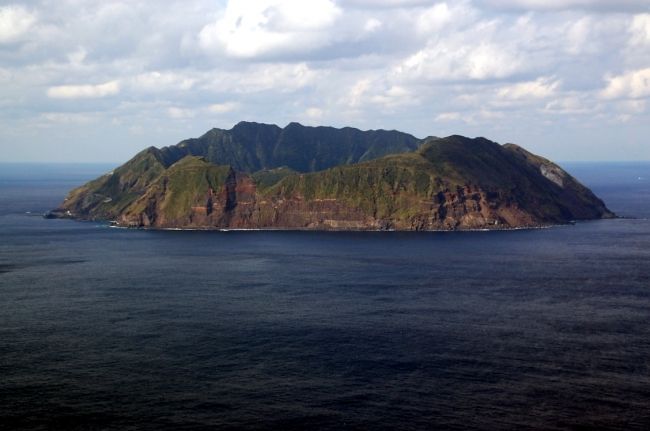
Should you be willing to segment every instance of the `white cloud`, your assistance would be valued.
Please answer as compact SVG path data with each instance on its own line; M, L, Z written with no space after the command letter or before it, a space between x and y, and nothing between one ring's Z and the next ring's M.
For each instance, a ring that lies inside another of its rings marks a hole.
M7 43L15 41L28 32L36 21L36 17L24 8L20 6L11 5L9 6L0 7L0 43Z
M554 95L560 84L559 81L551 79L553 78L542 77L534 81L523 82L501 87L497 92L497 97L501 99L512 100L541 99Z
M523 70L524 66L517 53L507 47L488 42L481 42L475 45L469 45L458 39L435 42L406 59L396 70L397 74L408 79L439 80L481 80L507 77Z
M380 29L383 25L381 21L375 18L370 18L365 22L363 27L365 32L371 33L376 31Z
M460 112L444 112L439 114L435 117L434 121L439 122L446 122L459 121L462 117Z
M199 45L208 52L223 51L230 56L242 58L252 58L260 56L308 51L326 45L332 37L326 30L332 26L341 13L341 9L331 0L251 0L245 1L229 0L223 16L213 23L205 26L199 33Z
M68 54L67 57L70 64L74 66L81 66L86 58L88 53L87 52L82 46L74 51Z
M188 73L182 74L181 73L169 72L152 71L137 75L132 79L131 84L134 89L137 90L152 92L161 92L177 90L181 90L185 91L191 89L195 82L195 80L190 77Z
M417 27L420 32L436 32L442 30L446 24L448 24L452 19L452 13L447 3L439 3L429 8L420 14L417 20Z
M74 124L83 124L92 122L97 120L97 115L90 113L81 113L59 112L48 112L41 115L43 119L51 123Z
M239 108L239 104L235 102L226 102L222 103L214 104L208 106L208 111L212 113L221 114L231 112Z
M237 93L245 94L266 91L273 91L279 93L290 93L304 88L323 78L323 72L313 70L305 63L297 64L272 64L256 65L247 69L243 69L239 72L225 74L214 81L212 88L218 90L228 90Z
M34 0L8 0L14 7L0 3L0 145L17 148L7 136L28 136L39 121L63 137L67 134L65 122L78 121L80 133L101 131L102 140L123 133L122 152L112 157L127 158L144 142L167 145L211 127L229 127L241 119L282 124L292 121L371 128L395 128L422 136L452 133L483 135L494 139L542 142L548 134L560 130L577 143L583 130L593 130L621 115L629 119L628 123L609 123L604 135L624 132L639 141L648 134L649 117L647 79L650 55L650 13L647 0L596 1L576 0L313 0L171 0L162 8L145 1L107 0L101 2ZM80 113L52 113L64 105ZM84 158L96 159L89 145ZM83 123L85 112L97 121ZM137 139L130 129L142 131ZM56 103L67 98L77 103Z
M599 94L605 99L628 98L641 98L650 97L650 68L645 68L624 73L620 75L605 77L608 82L606 88Z
M352 85L344 99L344 103L349 107L353 108L358 107L362 105L364 101L364 96L366 92L370 89L371 85L371 80L363 78L359 80Z
M411 91L404 87L396 85L393 85L381 92L381 90L372 96L369 100L373 103L377 104L384 108L392 108L405 105L416 104L418 101Z
M645 112L647 107L647 103L646 100L640 99L634 100L624 100L617 103L618 110L623 112L627 114L641 114Z
M647 8L647 0L478 0L479 2L491 7L511 9L537 10L548 11L559 10L580 9L614 11L626 11Z
M194 117L195 115L194 111L190 109L175 107L169 107L167 110L167 114L170 118L175 119L186 119Z
M474 116L474 121L481 120L487 121L500 120L506 117L503 112L495 110L482 109Z
M567 34L567 39L566 50L571 54L580 54L593 36L591 17L583 17L570 25Z
M64 99L95 98L100 98L117 94L120 90L120 86L118 81L114 80L102 84L92 85L67 85L50 87L47 91L47 95L51 98Z
M631 39L630 41L632 45L650 45L650 12L645 14L639 14L633 17L632 22L630 27Z
M584 114L592 112L598 108L593 102L589 103L584 96L573 94L554 99L548 102L542 111L551 114L561 114L565 115L570 114Z
M407 80L438 81L450 81L503 79L522 72L534 66L534 58L530 58L530 51L522 47L531 39L532 24L527 19L520 19L507 23L499 19L482 19L471 5L465 2L461 2L449 7L446 3L440 3L426 10L416 21L416 31L426 37L425 45L402 61L394 70L395 75Z
M354 6L366 8L388 8L418 6L427 5L431 5L431 0L342 0L339 2L347 6Z
M438 115L433 120L438 123L462 123L466 125L471 125L476 126L488 124L494 124L495 122L503 120L505 116L503 112L496 110L490 110L481 108L470 112L444 112Z
M352 114L358 111L367 111L370 107L382 113L392 113L405 107L419 104L421 102L419 95L414 93L412 89L405 86L394 83L381 76L377 75L375 76L368 76L352 81L346 86L337 89L335 84L334 91L340 92L340 97L336 98L334 103L339 106L336 112L345 112Z
M305 112L306 116L311 119L313 120L317 120L322 118L324 113L323 109L316 107L309 107Z

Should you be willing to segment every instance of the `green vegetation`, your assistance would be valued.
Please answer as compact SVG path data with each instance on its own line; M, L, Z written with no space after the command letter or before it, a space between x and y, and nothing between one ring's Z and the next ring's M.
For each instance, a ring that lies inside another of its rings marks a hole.
M390 218L397 214L407 216L410 212L419 210L418 202L424 199L430 199L436 188L436 176L430 165L420 156L414 153L406 153L399 155L389 156L374 161L338 167L320 172L305 174L294 174L283 179L265 193L268 195L283 196L299 195L308 201L333 199L342 202L353 208L359 208L376 218Z
M83 215L84 218L101 219L114 219L145 192L151 184L165 172L165 167L156 156L157 149L149 148L137 154L133 159L111 172L102 176L70 192L62 207L74 214Z
M308 127L293 122L283 129L276 126L249 122L240 122L230 130L212 129L201 137L184 141L175 146L160 149L160 159L168 166L188 155L201 156L215 164L232 166L237 171L250 173L282 167L286 167L298 172L313 172L344 164L349 164L381 157L385 155L415 150L420 142L417 138L401 132L380 130L364 132L354 128Z
M88 219L118 219L135 225L176 226L199 223L238 223L255 227L255 223L270 225L281 219L290 227L322 222L326 217L359 224L366 220L383 225L405 228L472 226L502 222L510 226L563 222L575 219L612 216L603 203L586 188L555 164L512 144L502 146L483 138L470 139L460 136L427 139L421 142L410 135L393 131L361 131L349 128L305 127L293 122L285 128L254 123L240 123L228 131L214 129L197 139L191 139L160 150L151 146L114 171L73 190L54 215ZM219 193L223 196L216 211L226 212L231 215L211 218L213 201ZM242 195L246 210L236 216L232 215ZM282 210L288 201L295 203Z
M213 165L203 158L194 156L188 156L173 165L151 185L141 197L126 209L126 214L132 215L142 213L148 210L152 204L159 204L157 216L161 216L169 220L181 219L187 215L189 209L198 202L205 201L210 190L217 192L224 186L227 178L232 171L229 166L219 166Z
M280 167L273 169L267 169L258 171L252 174L252 176L259 190L264 190L278 183L279 181L288 176L296 173L297 172L287 167Z

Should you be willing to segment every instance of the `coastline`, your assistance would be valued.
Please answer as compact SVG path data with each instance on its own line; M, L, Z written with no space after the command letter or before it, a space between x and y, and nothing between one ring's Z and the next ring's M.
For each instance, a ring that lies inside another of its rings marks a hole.
M533 226L506 227L496 228L453 229L424 229L420 230L412 229L326 229L304 228L231 228L189 227L184 228L176 227L146 227L142 226L134 227L106 224L108 228L131 230L158 231L188 231L211 232L316 232L320 233L325 232L366 232L371 233L392 232L403 233L407 232L420 233L469 232L493 232L512 231L535 230L547 229L570 226L576 223L565 223L563 224L553 224ZM91 220L78 220L70 219L76 221L93 221Z

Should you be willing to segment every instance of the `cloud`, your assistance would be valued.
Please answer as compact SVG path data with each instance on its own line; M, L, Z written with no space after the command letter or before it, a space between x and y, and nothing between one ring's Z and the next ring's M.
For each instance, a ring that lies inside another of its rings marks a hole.
M58 99L70 99L93 98L100 98L114 95L120 92L119 81L110 81L102 84L92 85L67 85L50 87L47 91L48 97Z
M5 69L1 68L0 69L0 82L5 82L10 81L11 77L12 77L12 73Z
M393 85L385 89L381 89L369 99L372 103L376 104L383 108L393 108L406 105L417 104L418 100L414 94L408 89L402 86L397 85Z
M641 99L639 100L625 100L621 101L617 104L617 108L621 111L627 114L641 114L645 112L647 108L647 104L646 100Z
M176 107L168 107L167 112L168 116L173 119L186 119L191 118L195 116L195 112L191 109L182 108Z
M403 76L407 79L421 79L427 81L482 80L508 77L523 70L525 66L515 51L506 47L490 42L481 42L475 45L466 45L459 40L449 39L435 42L406 59L396 70L397 74Z
M151 92L165 92L177 90L187 91L195 84L195 80L186 74L171 72L150 71L136 76L131 80L131 85L134 90L137 90Z
M378 30L383 26L382 22L375 18L369 18L365 23L363 27L366 32L370 33L374 32Z
M324 113L323 109L316 107L309 107L305 112L305 114L309 119L314 120L319 120L323 117Z
M221 92L225 91L240 94L246 94L270 91L277 93L291 93L305 88L324 78L325 72L312 69L305 62L296 64L266 63L244 66L239 71L216 73L212 78L208 78L210 82L205 83L204 87L214 91Z
M252 58L308 51L325 45L331 41L331 36L326 30L332 26L341 13L340 9L332 0L311 0L307 2L302 0L249 0L245 2L229 0L224 13L216 22L204 26L199 35L199 44L206 52L224 51L227 55L240 58Z
M78 67L82 66L84 61L86 58L88 53L83 47L79 47L79 48L72 52L67 55L67 58L70 64L70 65Z
M549 97L555 94L560 84L558 80L554 80L551 78L543 77L533 81L523 82L501 87L497 92L498 98L508 100L540 99Z
M21 6L10 5L8 6L0 7L0 44L10 43L15 41L27 33L36 21L36 17Z
M42 114L41 118L51 123L66 124L83 124L90 123L96 121L98 117L96 113L86 113L64 112L48 112Z
M606 11L618 11L647 10L648 5L647 0L478 0L478 3L490 7L506 9L534 10L545 11L572 10L579 9L583 10Z
M458 133L526 143L531 141L546 149L544 139L552 133L556 143L565 132L572 142L592 141L585 131L608 125L598 139L622 133L640 143L649 132L647 75L650 64L650 17L647 0L596 1L578 0L263 0L168 0L163 9L145 1L107 0L100 2L32 0L26 2L11 1L0 9L0 146L17 149L15 142L38 146L38 124L46 124L53 135L67 136L73 121L79 136L97 136L97 147L89 146L83 155L88 160L96 159L99 143L117 145L113 158L127 158L146 144L168 145L212 127L230 127L241 119L285 124L291 121L368 128L395 128L422 136ZM624 115L627 123L615 122Z
M456 24L460 14L455 10L450 9L447 3L439 3L425 10L418 16L417 23L417 28L421 33L440 32L448 24L452 22L453 19Z
M462 2L449 7L446 3L440 3L424 11L416 21L416 31L425 38L425 44L402 61L394 70L395 74L405 80L440 81L481 81L507 78L525 71L535 65L535 58L531 56L530 51L521 46L531 39L531 33L534 29L529 20L519 19L512 22L505 22L500 19L485 19L468 3Z
M430 5L432 0L342 0L341 3L345 6L359 7L372 9L381 8L402 8L406 7Z
M343 100L344 103L350 107L355 108L363 105L364 101L364 95L370 88L372 83L370 79L360 79L352 85L352 87L345 93L347 93Z
M583 17L570 25L567 32L567 39L566 50L571 54L580 54L593 36L592 23L590 17Z
M439 122L448 122L459 121L462 117L461 113L457 112L444 112L439 114L435 117L434 121Z
M650 13L645 13L634 16L630 28L631 38L630 43L633 45L650 46Z
M590 113L599 108L593 102L591 103L583 96L572 94L549 101L544 107L543 112L551 114L572 115L580 115Z
M607 77L608 84L600 93L601 97L606 99L629 98L641 98L650 97L650 67L643 69L630 71L620 75Z
M212 113L221 114L230 112L235 110L239 108L239 104L235 102L225 102L223 103L213 104L208 106L208 111Z

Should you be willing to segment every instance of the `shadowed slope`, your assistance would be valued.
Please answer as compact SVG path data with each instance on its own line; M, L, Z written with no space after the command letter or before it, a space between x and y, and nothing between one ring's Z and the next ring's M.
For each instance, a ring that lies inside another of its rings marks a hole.
M299 172L312 172L343 164L349 164L381 157L387 154L404 152L416 149L420 142L413 136L398 131L362 131L352 128L308 127L292 122L283 129L277 126L250 122L240 122L230 130L212 129L199 138L182 141L178 145L161 149L162 160L169 166L187 155L201 156L216 164L228 164L238 171L251 173L264 169L272 169L284 166Z

